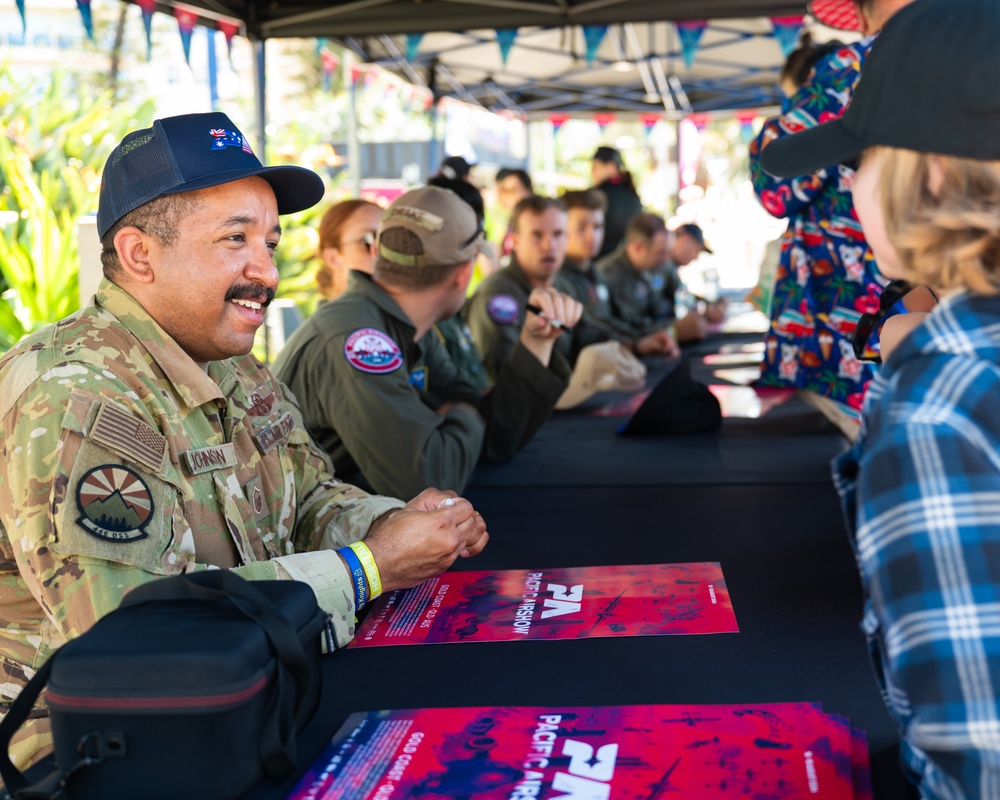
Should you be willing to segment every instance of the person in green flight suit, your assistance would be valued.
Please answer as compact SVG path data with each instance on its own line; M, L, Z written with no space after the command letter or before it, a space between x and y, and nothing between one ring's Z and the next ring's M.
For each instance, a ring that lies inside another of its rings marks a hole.
M556 280L566 255L568 214L563 200L534 195L521 201L514 211L514 248L510 264L484 281L467 303L463 312L471 330L477 349L490 377L495 379L500 366L516 344L523 321L530 317L530 293L537 288L552 290L579 303L580 299L559 290ZM585 316L569 333L556 341L555 348L575 367L577 356L585 347L614 339L623 343L637 356L672 354L673 341L665 331L658 331L640 339L619 335Z
M563 328L577 324L583 311L581 305L550 290L538 289L531 292L531 302L541 309L522 326L517 344L501 366L495 386L485 395L459 372L431 328L437 322L455 315L462 305L475 258L481 247L482 231L470 206L451 191L427 186L404 194L387 209L379 228L374 276L352 273L347 293L321 308L294 334L274 364L275 373L297 393L307 426L332 457L339 474L357 472L383 495L410 496L411 488L429 483L461 490L479 459L507 459L525 444L545 420L566 387L570 368L552 348Z
M679 348L667 330L637 331L619 323L614 317L609 288L603 276L596 268L595 259L601 248L604 237L605 214L607 203L605 195L594 189L565 192L561 198L567 207L568 215L566 259L556 278L555 287L584 304L585 324L596 327L624 344L635 354L640 356L663 355L670 357L679 356Z

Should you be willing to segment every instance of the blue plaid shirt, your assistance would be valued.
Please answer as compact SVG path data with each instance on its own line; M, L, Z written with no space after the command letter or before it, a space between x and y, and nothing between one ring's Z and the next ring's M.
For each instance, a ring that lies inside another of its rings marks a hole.
M1000 798L1000 299L962 293L944 300L923 324L902 341L875 378L865 400L862 432L854 447L834 462L834 477L843 502L865 592L864 628L887 705L900 725L903 766L926 798Z

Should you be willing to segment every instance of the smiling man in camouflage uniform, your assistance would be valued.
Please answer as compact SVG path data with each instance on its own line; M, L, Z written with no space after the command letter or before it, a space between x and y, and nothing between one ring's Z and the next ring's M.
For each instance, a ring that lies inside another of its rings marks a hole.
M168 118L127 136L110 157L103 176L98 217L105 275L92 306L25 339L0 361L0 454L7 470L0 475L0 661L4 669L0 700L6 706L54 649L118 606L127 590L157 577L210 568L228 568L250 579L300 579L312 585L321 606L331 614L340 646L352 637L356 598L350 573L335 549L364 538L381 573L384 590L413 586L447 568L460 555L474 555L486 544L485 525L466 500L437 508L454 493L427 490L409 503L371 495L334 479L328 459L307 434L294 398L249 352L279 278L272 257L281 235L277 215L310 207L323 196L320 177L298 167L263 168L228 117L215 113ZM18 733L11 753L21 768L44 753L51 744L46 711L41 707Z

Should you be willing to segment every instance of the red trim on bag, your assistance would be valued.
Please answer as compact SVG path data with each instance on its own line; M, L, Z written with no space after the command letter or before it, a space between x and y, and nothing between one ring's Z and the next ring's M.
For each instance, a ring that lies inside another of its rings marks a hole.
M158 709L182 707L211 707L237 703L248 699L259 692L267 683L266 675L250 686L227 694L203 696L199 695L189 696L154 698L95 698L63 695L50 689L45 690L46 699L54 704L77 708L100 709Z

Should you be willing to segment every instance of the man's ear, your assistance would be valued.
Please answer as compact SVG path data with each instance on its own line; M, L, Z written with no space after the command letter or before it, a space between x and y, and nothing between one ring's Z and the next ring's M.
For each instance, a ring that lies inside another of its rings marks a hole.
M136 226L123 226L114 237L114 243L122 269L129 278L142 283L150 283L155 279L150 260L150 248L152 238Z
M471 260L455 268L453 275L454 286L459 287L464 291L466 290L472 277L474 270L474 260Z

